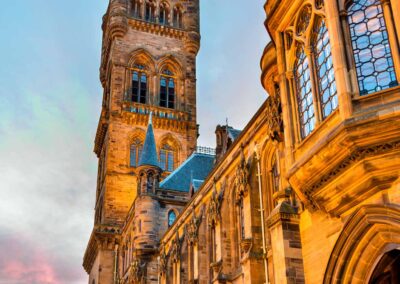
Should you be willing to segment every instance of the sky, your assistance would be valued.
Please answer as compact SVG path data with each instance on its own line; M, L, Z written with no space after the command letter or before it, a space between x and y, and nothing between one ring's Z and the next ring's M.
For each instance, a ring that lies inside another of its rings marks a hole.
M93 151L93 142L100 112L102 92L98 74L101 44L101 20L109 1L89 0L14 0L3 2L0 11L0 57L2 63L0 67L0 284L64 284L87 283L87 276L82 267L82 258L93 226L94 202L96 185L97 159ZM223 124L228 117L229 124L239 129L243 128L265 99L267 95L261 86L259 61L263 50L269 39L263 24L265 17L262 7L265 0L201 0L201 48L197 61L197 79L198 121L200 128L199 146L215 146L214 130L217 123Z

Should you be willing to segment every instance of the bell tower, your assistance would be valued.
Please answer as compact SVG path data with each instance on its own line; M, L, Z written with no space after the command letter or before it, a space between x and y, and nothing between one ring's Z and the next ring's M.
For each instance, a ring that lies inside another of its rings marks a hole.
M83 266L95 283L114 283L116 275L116 263L119 240L119 235L137 197L137 189L142 187L140 175L148 174L140 163L144 149L147 129L150 113L152 114L151 124L160 172L154 166L154 173L162 179L180 165L195 150L198 133L196 115L196 58L200 45L199 14L199 0L110 0L107 11L103 17L102 28L103 32L100 71L100 80L103 87L103 97L100 116L95 139L94 151L99 159L95 209L94 227L85 253Z

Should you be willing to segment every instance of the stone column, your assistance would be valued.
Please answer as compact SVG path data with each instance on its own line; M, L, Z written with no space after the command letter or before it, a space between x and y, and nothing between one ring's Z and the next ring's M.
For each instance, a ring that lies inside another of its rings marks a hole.
M340 116L341 116L342 120L348 119L352 114L352 90L346 61L345 40L342 31L338 5L336 0L328 0L330 1L325 1L326 23L328 29L332 56L332 60L334 68L335 80L337 91Z
M299 228L299 216L296 211L287 201L283 201L272 211L267 221L267 223L270 233L271 239L271 247L274 271L273 283L278 283L282 284L291 283L304 283L304 273L302 257L300 233Z
M396 76L397 82L400 83L400 49L395 27L393 15L390 6L390 0L381 0L382 3L384 16L387 29L388 33L389 41L391 49L392 57L394 65Z

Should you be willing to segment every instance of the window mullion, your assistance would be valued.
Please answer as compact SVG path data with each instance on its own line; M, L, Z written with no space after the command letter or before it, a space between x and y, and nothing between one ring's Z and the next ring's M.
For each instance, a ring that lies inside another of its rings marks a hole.
M388 38L393 60L396 78L398 83L400 83L400 53L399 48L400 50L399 44L397 39L396 30L394 25L392 12L390 6L389 0L381 0L383 8L383 15L385 19L386 26L388 34Z
M316 71L315 60L314 62L315 53L312 49L311 47L307 47L306 49L305 47L305 52L308 59L311 79L311 86L312 90L313 104L315 116L315 124L314 128L321 123L323 119L322 118L321 105L319 93L318 82L318 77Z

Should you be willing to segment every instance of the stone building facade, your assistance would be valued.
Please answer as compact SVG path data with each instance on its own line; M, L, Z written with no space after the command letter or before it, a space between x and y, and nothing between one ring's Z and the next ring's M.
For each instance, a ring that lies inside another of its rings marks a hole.
M199 1L143 1L111 0L104 20L103 54L101 68L101 79L104 89L104 102L94 149L99 158L99 176L94 227L84 258L84 266L89 275L89 283L399 283L400 262L400 1L393 0L268 0L264 6L267 17L265 25L271 39L261 58L261 81L269 96L244 129L238 131L227 125L216 128L217 151L196 151L196 128L195 59L199 46ZM176 85L174 104L169 106L162 99L163 75ZM147 74L149 82L143 101L134 86L135 72ZM169 156L174 165L167 164Z

